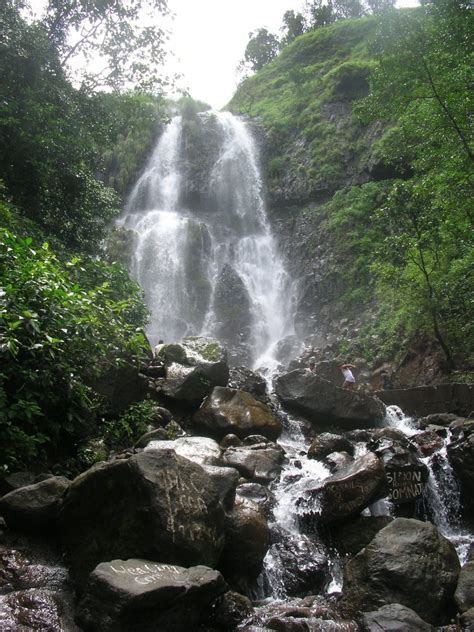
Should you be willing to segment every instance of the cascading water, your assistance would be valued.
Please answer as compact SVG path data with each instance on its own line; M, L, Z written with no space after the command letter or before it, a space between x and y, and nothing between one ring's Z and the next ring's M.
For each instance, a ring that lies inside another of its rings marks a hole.
M239 349L235 356L245 359L255 366L274 367L276 346L279 340L293 333L293 297L295 288L285 271L274 241L266 215L256 146L245 123L229 113L213 113L199 116L193 125L202 127L212 119L215 123L212 129L218 140L217 150L200 185L201 202L198 209L183 199L187 184L186 173L191 162L200 158L189 156L189 144L181 117L175 117L164 131L144 171L130 195L120 224L133 232L134 242L131 271L144 290L151 313L151 321L148 332L152 345L162 338L165 342L176 341L186 335L210 335L219 339L230 348Z

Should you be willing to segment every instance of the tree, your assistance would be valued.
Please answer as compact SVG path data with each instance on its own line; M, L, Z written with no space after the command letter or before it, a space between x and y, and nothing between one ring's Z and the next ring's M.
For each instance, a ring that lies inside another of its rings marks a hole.
M421 328L428 325L443 350L447 368L452 368L455 361L453 349L472 350L474 344L472 327L474 298L473 285L465 280L471 278L473 245L472 236L473 215L471 206L473 149L470 119L473 105L470 87L472 40L474 13L467 3L456 0L441 0L424 8L410 12L396 12L381 19L374 49L379 63L371 79L371 92L361 108L365 120L384 120L398 131L387 136L384 150L386 162L401 156L414 176L406 182L395 182L380 213L380 219L388 227L388 234L376 258L374 269L381 285L393 298L400 313L406 315ZM388 288L398 288L396 297Z
M277 37L265 28L261 28L256 31L249 33L249 41L245 49L244 58L240 63L240 67L244 68L248 67L255 72L259 70L276 56L280 47L280 43Z
M79 56L87 62L91 62L99 68L97 71L85 71L82 75L82 86L90 90L100 87L107 87L117 90L127 87L135 86L152 91L160 90L167 80L160 76L159 71L164 62L166 33L156 21L168 13L167 0L64 0L48 0L45 16L42 20L50 41L56 50L63 68Z
M303 15L299 13L296 13L292 10L287 10L283 16L283 25L281 29L283 33L283 37L281 42L283 45L287 45L297 37L304 33L305 29L305 20Z

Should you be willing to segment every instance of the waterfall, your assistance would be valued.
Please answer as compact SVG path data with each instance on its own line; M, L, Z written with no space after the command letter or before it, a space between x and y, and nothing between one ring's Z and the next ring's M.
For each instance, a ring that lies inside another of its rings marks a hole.
M246 123L229 113L209 113L198 116L191 129L196 137L207 135L211 149L208 156L195 156L188 126L180 117L174 117L159 139L142 174L131 193L119 224L133 233L131 273L144 290L151 316L148 332L151 343L176 341L186 335L208 335L218 338L240 360L256 366L274 367L278 341L293 333L293 308L296 289L282 264L266 213L257 147ZM193 176L199 167L199 203L186 198Z

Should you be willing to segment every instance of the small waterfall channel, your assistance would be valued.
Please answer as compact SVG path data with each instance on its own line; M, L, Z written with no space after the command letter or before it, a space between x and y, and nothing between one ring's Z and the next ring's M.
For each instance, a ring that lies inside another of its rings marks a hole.
M270 487L277 501L273 509L272 536L273 542L264 561L264 568L258 582L257 596L263 605L274 603L282 603L320 583L319 591L329 595L340 592L343 584L343 559L340 553L314 532L309 535L300 523L302 500L306 491L322 484L331 474L329 467L321 461L307 458L307 454L311 439L311 431L307 423L290 415L285 415L284 424L285 430L279 440L286 453L286 464L279 479ZM472 533L462 527L460 520L460 495L458 485L448 460L446 448L451 438L448 432L443 445L430 456L422 459L430 472L416 518L431 521L438 529L455 547L461 564L465 564L472 541ZM409 418L396 406L388 406L384 426L403 432L408 439L421 432ZM374 503L362 512L363 516L385 516L396 517L396 506L386 498ZM354 459L368 452L366 441L355 441ZM322 570L326 563L329 571L324 582Z
M238 361L257 366L275 366L275 352L278 341L293 333L293 308L295 287L285 270L274 240L266 214L256 145L246 123L229 113L205 113L190 122L178 116L173 118L162 134L142 174L131 193L119 224L133 233L131 272L144 290L151 313L151 321L148 332L151 343L176 341L187 335L209 335L222 341Z

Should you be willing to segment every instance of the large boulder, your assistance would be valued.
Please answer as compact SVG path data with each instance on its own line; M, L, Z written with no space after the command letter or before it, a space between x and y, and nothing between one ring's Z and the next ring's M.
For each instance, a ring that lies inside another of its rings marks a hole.
M138 367L131 363L123 366L110 368L106 373L93 379L91 383L92 388L102 396L102 412L111 416L119 416L132 404L142 401L146 396L148 389L147 380L140 372Z
M474 607L474 561L468 561L462 568L459 575L458 583L455 594L455 599L460 612L465 612Z
M266 573L266 579L273 595L277 598L300 596L318 593L323 590L329 579L329 561L322 545L303 535L276 530L269 551L270 562L267 566Z
M225 522L226 526L225 544L219 565L220 569L233 588L237 589L245 594L250 592L249 588L251 584L261 572L264 558L268 550L270 539L270 534L267 521L263 511L254 503L237 499L233 510L227 514Z
M233 267L227 263L222 268L217 278L214 294L214 310L217 321L216 331L218 338L231 347L235 347L250 340L252 322L250 298L246 287L242 279Z
M98 464L75 479L69 489L60 514L61 533L73 574L80 585L96 565L118 557L133 557L188 566L202 564L212 567L216 564L223 546L224 532L224 512L219 491L214 484L212 478L203 468L168 449L142 452L128 459Z
M167 630L175 632L183 632L196 628L203 613L212 601L226 591L226 585L220 573L205 566L197 566L186 568L140 559L116 560L99 564L90 575L85 593L79 605L77 620L84 629L96 632L150 632L157 630Z
M326 432L318 435L312 442L308 450L308 458L322 460L330 454L334 452L345 452L350 455L354 455L354 448L353 444L342 436Z
M11 529L28 532L44 531L54 529L64 495L71 483L67 478L53 476L41 482L23 487L10 492L0 499L0 514L4 517L7 524Z
M262 437L262 441L252 444L237 446L232 446L226 449L223 455L224 462L230 467L237 469L242 476L251 481L259 483L268 483L277 478L280 474L284 457L284 451L278 444L267 441Z
M330 538L330 544L336 548L342 555L355 555L371 542L377 533L393 521L392 517L387 515L373 516L365 516L361 515L354 519L331 525Z
M217 442L207 437L188 436L178 438L174 440L157 440L149 442L146 448L147 450L166 449L173 449L178 455L190 460L201 465L214 465L218 466L222 464L221 459L221 450Z
M415 611L400 604L390 604L382 607L375 611L365 613L362 618L362 629L366 632L373 632L376 630L382 632L433 632L434 628L419 617Z
M227 353L220 343L213 339L202 337L186 337L178 344L167 344L159 351L159 357L165 363L166 376L161 387L162 394L176 400L191 402L199 402L207 396L214 386L226 386L229 375L229 369L227 359Z
M242 438L255 434L260 434L272 440L277 439L281 432L282 428L280 421L274 416L270 408L247 392L223 387L215 387L212 392L205 400L200 408L193 416L193 424L202 429L220 438L228 434L234 434Z
M454 596L460 568L459 561L453 545L437 531L432 524L410 519L400 518L395 520L378 532L374 538L367 546L348 562L345 568L342 603L352 611L364 611L375 610L385 605L399 603L415 611L421 618L429 623L436 624L448 621L453 612Z
M384 470L382 463L374 453L368 453L356 459L349 465L325 480L319 487L306 491L304 496L299 499L298 503L299 513L303 522L312 523L314 516L326 522L330 522L342 519L360 513L363 509L383 495L385 483Z
M232 389L248 392L256 398L265 403L268 403L267 382L260 374L245 367L235 367L230 369L228 387Z
M349 429L365 427L373 427L379 424L385 418L385 406L379 399L357 392L342 389L306 369L298 369L277 378L275 385L276 394L287 408L302 415L318 427L327 428L335 425L345 429Z

